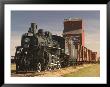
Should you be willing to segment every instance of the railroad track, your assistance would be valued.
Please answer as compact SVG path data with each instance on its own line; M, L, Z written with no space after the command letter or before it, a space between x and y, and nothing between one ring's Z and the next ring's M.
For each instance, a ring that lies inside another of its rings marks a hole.
M61 77L65 74L67 74L75 72L82 68L88 67L93 65L95 64L82 64L84 65L72 66L68 67L54 70L50 71L34 72L21 72L17 74L16 75L16 70L12 70L11 75L13 77Z

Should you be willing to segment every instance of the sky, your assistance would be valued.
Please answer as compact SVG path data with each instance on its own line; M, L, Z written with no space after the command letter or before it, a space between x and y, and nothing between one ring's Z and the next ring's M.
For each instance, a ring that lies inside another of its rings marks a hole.
M38 29L44 29L44 31L48 30L49 31L53 33L53 34L62 35L64 27L64 23L63 25L64 19L69 18L81 18L83 21L84 26L83 26L85 33L85 47L87 47L87 48L92 50L93 51L99 52L98 53L98 57L100 54L100 11L92 10L94 11L86 11L82 10L84 11L78 11L74 10L72 11L11 11L11 56L14 56L15 54L15 49L16 51L15 47L18 46L20 46L20 43L22 34L27 33L31 23L32 22L36 23L38 27Z

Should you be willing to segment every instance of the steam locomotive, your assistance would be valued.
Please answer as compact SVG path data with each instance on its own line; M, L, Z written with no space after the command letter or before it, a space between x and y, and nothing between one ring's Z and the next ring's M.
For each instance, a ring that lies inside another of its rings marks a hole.
M52 33L48 31L43 32L43 29L39 29L36 34L37 26L35 23L31 23L31 27L29 28L28 33L23 34L21 40L21 46L17 46L16 49L15 55L16 65L16 72L23 71L35 71L39 72L43 70L47 70L60 69L62 67L61 64L61 62L63 66L64 61L62 61L62 59L64 56L64 42L65 42L64 38L56 35L52 35Z

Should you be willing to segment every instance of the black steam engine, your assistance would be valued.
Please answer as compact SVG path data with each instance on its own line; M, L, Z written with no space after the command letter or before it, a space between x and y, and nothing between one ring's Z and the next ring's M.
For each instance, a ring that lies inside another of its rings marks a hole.
M16 72L23 71L37 71L39 72L43 70L51 70L56 68L59 69L61 68L61 64L63 64L62 58L64 57L64 44L61 44L65 41L62 37L54 35L53 35L48 31L43 32L43 29L41 29L37 30L37 25L35 23L31 23L31 27L29 29L28 33L23 34L21 40L21 46L17 46L16 49L15 57L16 63Z

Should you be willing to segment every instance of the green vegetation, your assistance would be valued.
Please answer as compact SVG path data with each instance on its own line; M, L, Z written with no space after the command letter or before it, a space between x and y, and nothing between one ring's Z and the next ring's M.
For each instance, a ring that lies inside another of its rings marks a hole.
M93 64L92 66L86 67L78 70L78 71L68 74L62 75L65 77L99 77L100 75L100 65L98 64Z

